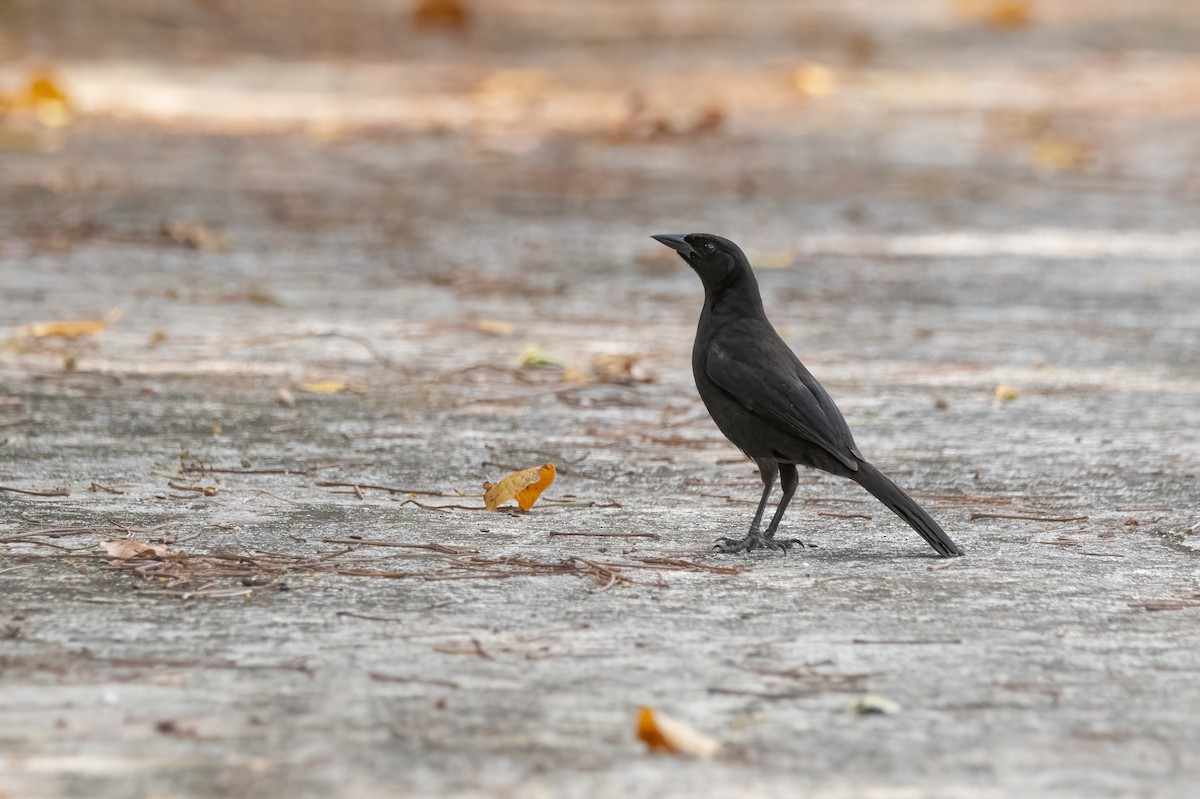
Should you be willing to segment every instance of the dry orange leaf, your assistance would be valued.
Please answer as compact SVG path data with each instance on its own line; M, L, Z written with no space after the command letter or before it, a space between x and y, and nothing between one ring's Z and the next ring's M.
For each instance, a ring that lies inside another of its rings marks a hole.
M166 546L146 544L132 539L119 539L104 542L103 546L108 556L124 560L143 554L159 557L167 556L173 553Z
M713 738L697 731L684 723L671 718L648 707L640 707L636 735L639 740L643 741L651 752L661 752L677 755L688 755L699 758L709 758L720 748L720 742Z
M1001 29L1011 29L1030 26L1033 22L1032 6L1030 0L957 0L954 4L957 13L965 17L977 19L990 27Z
M485 492L484 499L486 507L490 510L495 510L501 505L514 498L522 510L529 510L534 504L541 494L555 480L556 472L553 462L547 462L543 467L533 467L516 472L507 476L494 485L490 483L484 483Z
M61 338L68 339L81 338L96 335L121 318L123 312L119 309L112 309L103 319L95 320L61 320L46 322L31 323L18 329L18 335L36 338Z

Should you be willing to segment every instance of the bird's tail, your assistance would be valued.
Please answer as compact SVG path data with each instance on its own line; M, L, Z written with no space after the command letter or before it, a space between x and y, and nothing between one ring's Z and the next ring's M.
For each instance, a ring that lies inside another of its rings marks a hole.
M952 557L962 555L962 551L945 532L913 499L881 472L869 463L860 461L858 471L852 474L852 478L913 528L943 557Z

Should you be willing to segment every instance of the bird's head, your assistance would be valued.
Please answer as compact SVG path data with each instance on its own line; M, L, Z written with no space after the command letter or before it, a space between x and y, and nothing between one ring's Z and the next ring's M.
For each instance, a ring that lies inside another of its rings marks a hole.
M676 251L680 256L700 277L707 288L717 288L735 282L750 272L748 260L740 248L730 240L711 234L694 233L682 235L672 234L653 235L654 239Z

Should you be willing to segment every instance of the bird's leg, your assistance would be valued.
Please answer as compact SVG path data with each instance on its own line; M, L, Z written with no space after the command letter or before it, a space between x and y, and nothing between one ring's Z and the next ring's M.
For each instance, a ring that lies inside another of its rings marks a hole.
M790 542L784 546L761 533L761 522L780 467L774 459L756 460L764 483L764 490L754 518L746 536L738 540L725 537L718 539L713 548L718 551L728 553L745 552L760 548L779 549L786 549L791 546ZM793 491L795 490L794 477L795 467L791 467L793 474Z
M757 534L761 527L761 523L778 471L778 466L774 460L759 462L760 472L765 486L753 520L750 527L749 534Z
M788 539L776 540L775 535L781 520L798 486L798 471L795 464L787 463L780 463L779 467L783 494L768 528L763 536L768 541L776 548L788 549L795 544L804 545L800 539Z

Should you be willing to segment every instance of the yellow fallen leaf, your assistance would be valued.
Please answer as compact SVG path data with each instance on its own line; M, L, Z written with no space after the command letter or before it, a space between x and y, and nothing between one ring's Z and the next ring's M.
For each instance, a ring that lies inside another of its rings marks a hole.
M862 694L852 706L852 712L861 715L894 715L901 712L902 707L895 701L883 696L872 694Z
M533 467L516 472L507 476L494 485L490 483L484 483L485 492L484 499L486 507L490 510L495 510L501 505L510 500L515 499L522 510L529 510L543 492L555 479L556 471L553 463L547 462L543 467Z
M164 545L152 545L130 539L120 539L103 542L103 546L108 556L123 560L144 554L156 557L164 557L173 553Z
M636 734L637 738L645 743L651 752L661 752L678 755L688 755L699 758L708 758L720 748L720 742L697 731L688 725L659 713L648 707L640 707Z
M31 74L26 85L20 90L13 92L0 92L0 113L17 113L30 114L47 127L60 128L69 125L72 120L70 103L66 94L59 85L57 78L51 70L42 70Z
M1050 135L1044 135L1031 142L1031 159L1036 166L1052 170L1076 169L1087 165L1092 160L1092 147L1085 142L1061 138Z
M806 95L814 97L823 97L829 95L834 89L835 80L833 71L825 66L813 63L807 63L793 69L790 75L790 83L794 89Z
M479 319L476 324L476 329L480 332L488 335L499 336L511 336L515 331L515 327L512 323L495 320L485 319Z
M361 386L349 383L343 380L320 380L318 381L303 381L295 384L296 389L307 393L322 394L332 394L347 391L362 394L364 390Z
M526 345L519 355L519 366L526 368L562 368L566 365L562 360L548 354L535 345Z
M70 106L66 93L62 90L53 74L49 72L43 72L32 77L27 90L28 99L34 114L41 123L48 127L65 127L73 121Z
M17 332L18 336L38 338L59 338L70 339L88 337L98 334L121 318L123 312L119 309L112 309L103 319L95 320L61 320L33 323L18 328Z
M999 385L995 390L995 394L996 398L1002 401L1012 401L1017 399L1019 395L1016 389L1010 386L1004 385Z

